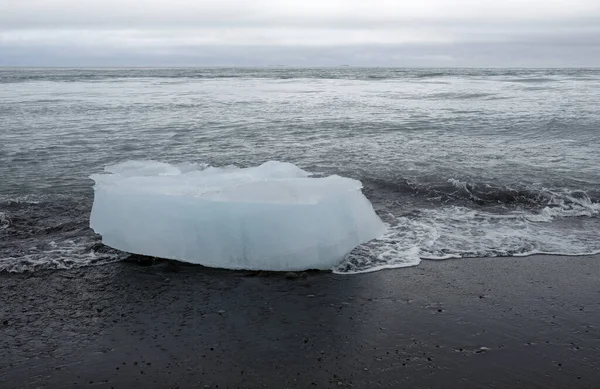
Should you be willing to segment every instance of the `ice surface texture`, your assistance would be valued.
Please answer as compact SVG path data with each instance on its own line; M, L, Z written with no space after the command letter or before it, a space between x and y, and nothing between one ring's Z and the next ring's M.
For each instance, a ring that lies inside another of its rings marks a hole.
M310 269L329 269L341 261L354 247L383 235L385 227L362 192L362 185L359 181L334 175L322 178L312 178L311 174L289 163L271 162L252 168L218 168L189 165L173 165L152 161L130 161L105 168L106 174L93 175L95 195L90 221L91 226L102 238L106 245L127 252L172 259L219 268L288 271Z

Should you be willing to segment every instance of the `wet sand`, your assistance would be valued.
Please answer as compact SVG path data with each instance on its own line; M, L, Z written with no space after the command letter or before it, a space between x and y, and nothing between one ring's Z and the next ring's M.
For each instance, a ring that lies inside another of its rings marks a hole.
M307 278L287 279L284 274L263 274L224 271L184 265L174 268L163 262L150 266L123 263L71 270L22 274L0 274L0 388L366 388L538 388L600 388L600 257L535 256L527 258L462 259L439 262L424 261L419 267L349 276L310 272Z

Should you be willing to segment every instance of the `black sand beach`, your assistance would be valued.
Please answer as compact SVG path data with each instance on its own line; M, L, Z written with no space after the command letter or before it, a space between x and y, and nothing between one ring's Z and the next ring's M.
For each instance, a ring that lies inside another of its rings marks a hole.
M424 261L419 267L356 275L309 273L307 278L289 279L283 274L264 274L224 271L184 265L174 268L162 262L149 267L126 263L61 271L18 274L0 274L0 388L312 388L482 388L600 388L600 257L535 256L526 258L461 259L438 262Z

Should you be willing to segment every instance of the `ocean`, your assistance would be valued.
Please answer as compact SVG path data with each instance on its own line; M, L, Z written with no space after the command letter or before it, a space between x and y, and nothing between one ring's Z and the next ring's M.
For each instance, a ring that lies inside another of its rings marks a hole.
M448 258L522 256L539 253L579 255L600 253L600 69L469 69L307 68L268 67L264 68L106 69L0 69L0 271L17 272L99 265L124 259L128 255L101 245L101 239L88 227L93 195L91 174L101 172L105 166L129 160L149 159L166 162L248 167L272 160L290 162L318 174L337 174L361 180L365 193L388 228L384 237L358 247L333 271L353 273L416 265L422 260L443 260Z

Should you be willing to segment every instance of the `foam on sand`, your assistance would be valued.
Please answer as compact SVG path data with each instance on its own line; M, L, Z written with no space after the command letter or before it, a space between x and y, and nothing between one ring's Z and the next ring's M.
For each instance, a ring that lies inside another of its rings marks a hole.
M101 235L104 244L126 252L172 259L219 268L285 271L312 269L329 269L341 261L354 247L383 235L385 227L362 192L362 185L359 181L334 175L318 179L292 164L271 161L259 166L245 169L202 167L187 165L178 166L152 161L130 161L105 168L106 173L93 175L95 195L90 221L91 227Z

